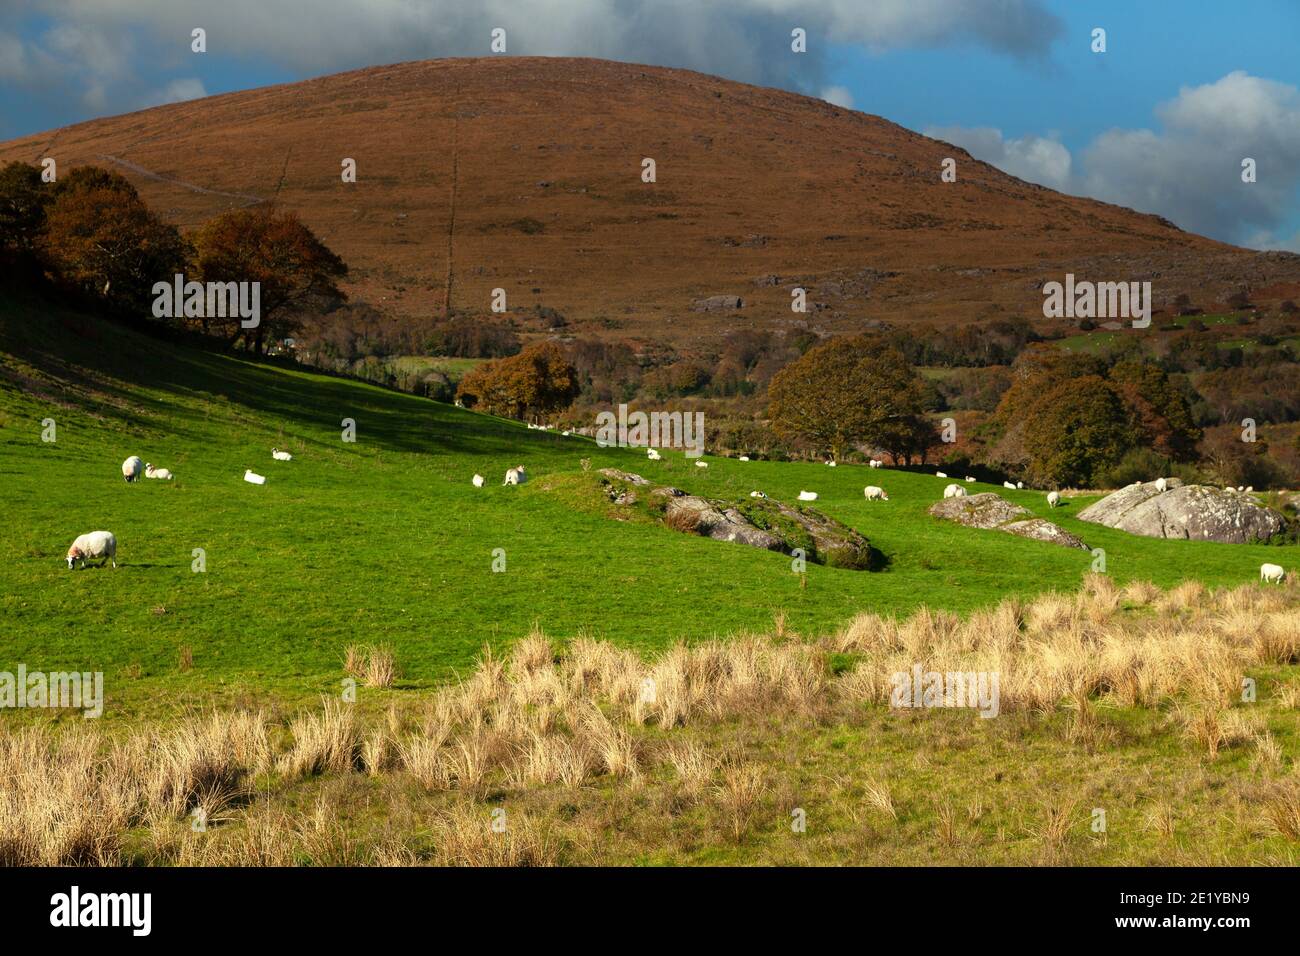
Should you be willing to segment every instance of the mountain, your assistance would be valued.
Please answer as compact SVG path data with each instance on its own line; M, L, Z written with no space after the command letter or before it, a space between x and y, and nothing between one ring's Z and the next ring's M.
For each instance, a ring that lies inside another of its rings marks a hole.
M505 289L508 307L537 335L567 319L566 334L689 345L739 327L776 327L804 321L823 332L859 328L871 320L952 322L999 316L1041 317L1043 283L1071 274L1096 281L1151 280L1157 306L1187 292L1198 305L1248 286L1254 295L1279 299L1300 294L1300 256L1252 252L1188 233L1157 217L1028 184L971 158L965 151L873 116L788 92L755 87L687 71L588 59L484 58L404 63L171 105L77 125L0 144L0 159L116 166L153 205L181 227L193 227L225 208L274 199L301 215L352 267L346 291L405 322L432 322L451 309L490 317L492 289ZM698 299L738 296L744 307L700 310ZM791 288L809 289L807 315L791 312ZM357 183L341 181L343 159L357 161ZM941 163L955 158L957 182L941 182ZM642 182L642 160L655 160L656 183Z

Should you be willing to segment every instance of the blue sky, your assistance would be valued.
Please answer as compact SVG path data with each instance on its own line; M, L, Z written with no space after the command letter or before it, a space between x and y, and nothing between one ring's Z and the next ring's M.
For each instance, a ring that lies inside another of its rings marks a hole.
M1300 248L1300 2L1290 0L800 0L252 0L4 0L0 12L0 139L171 101L283 82L379 63L431 57L485 55L492 26L506 27L510 53L604 57L685 67L817 95L954 142L1021 178L1161 214L1189 229L1258 248ZM788 31L798 25L809 31L808 54L791 54ZM189 31L199 25L208 31L208 53L191 53ZM1239 165L1245 156L1257 160L1258 183L1242 184ZM1106 29L1106 53L1090 51L1092 28Z

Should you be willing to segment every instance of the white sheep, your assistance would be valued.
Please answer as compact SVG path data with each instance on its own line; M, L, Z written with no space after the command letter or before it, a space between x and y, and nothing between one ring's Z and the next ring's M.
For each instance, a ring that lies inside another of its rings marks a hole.
M968 496L965 488L960 485L953 483L945 487L944 494L944 499Z
M288 461L292 460L292 454L286 451L281 451L273 447L272 452L273 459L281 461Z
M1016 490L1015 484L1009 481L1004 481L1003 486L1005 489Z
M1253 493L1254 489L1253 490L1253 486L1246 486L1245 491L1248 494Z
M887 493L880 486L869 485L864 488L864 495L867 500L878 500L889 501Z
M944 478L948 478L947 474L941 471L936 471L936 477Z
M815 492L803 491L801 490L798 495L798 500L803 501L814 501L818 499L818 494Z
M525 483L527 479L526 471L524 466L520 465L515 468L508 469L505 475L505 479L502 485L519 485Z
M1269 583L1282 583L1285 576L1285 570L1279 565L1271 563L1263 563L1260 568L1260 576L1261 580Z
M144 474L148 479L171 480L173 476L169 469L161 468L155 468L149 463L144 464Z
M76 537L67 553L66 558L69 570L74 568L79 559L84 569L89 559L101 558L100 568L110 561L115 569L117 567L115 559L116 549L116 540L114 535L107 531L96 531Z
M738 460L742 462L749 462L750 458L747 456L741 455Z
M141 459L136 456L129 456L122 464L122 473L125 481L129 483L137 480L143 469L143 464Z
M1054 508L1058 506L1060 502L1060 494L1056 491L1050 491L1047 496L1047 502L1050 508Z
M696 468L708 468L709 466L708 462L702 461L697 461L694 463Z
M649 460L657 461L661 460L661 455L655 448L647 448L647 456Z
M472 483L474 487L483 487L485 483L485 478L480 474L475 473L472 478Z
M971 476L966 476L964 480L968 483L972 483L976 481L976 478Z
M829 460L825 463L830 467L836 467L837 463L833 460Z
M869 462L869 467L874 468L880 468L883 466L883 462L881 460L871 459Z
M764 499L768 497L766 494L760 491L755 490L750 493L750 498L757 498Z
M1168 487L1166 478L1162 477L1155 480L1155 486L1157 491L1162 493L1166 491Z
M254 473L250 470L245 470L244 481L251 483L261 485L265 483L266 479L265 477Z
M1024 485L1022 481L1017 481L1015 487L1018 489L1023 489Z

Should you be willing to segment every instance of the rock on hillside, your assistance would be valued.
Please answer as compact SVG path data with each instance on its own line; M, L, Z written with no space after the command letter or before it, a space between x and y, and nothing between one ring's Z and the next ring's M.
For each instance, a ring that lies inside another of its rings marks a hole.
M1051 522L1033 515L1028 509L1007 501L995 493L987 492L975 495L944 499L931 507L928 512L936 517L957 522L970 527L1002 531L1032 539L1085 550L1090 550L1082 540Z
M628 506L640 505L675 530L789 554L799 547L809 562L859 570L875 570L883 564L883 556L857 531L812 509L790 506L772 499L749 499L734 501L697 496L670 486L656 485L639 475L610 468L600 470L601 482L607 497L613 504Z
M1079 514L1080 519L1140 535L1151 537L1242 543L1264 541L1286 530L1286 520L1283 515L1258 503L1251 495L1204 485L1183 485L1178 479L1170 479L1168 490L1160 493L1153 482L1138 483L1119 490L1088 507Z

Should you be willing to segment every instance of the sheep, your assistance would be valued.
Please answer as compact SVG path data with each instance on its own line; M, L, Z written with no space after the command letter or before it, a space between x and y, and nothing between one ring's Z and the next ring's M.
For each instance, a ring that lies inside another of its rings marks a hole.
M144 473L146 477L150 479L167 480L171 480L173 477L172 473L167 469L154 468L149 462L144 465Z
M1004 481L1003 486L1005 489L1016 490L1015 484L1009 481Z
M709 466L708 462L702 461L695 461L695 467L700 468L708 468Z
M830 467L836 467L837 463L833 460L829 460L825 463Z
M872 459L868 462L870 468L879 468L883 467L883 462L880 460Z
M742 462L749 462L750 460L749 456L741 455L738 460Z
M289 452L277 450L279 448L273 448L272 453L273 459L281 461L288 461L292 460L292 456Z
M116 549L116 537L109 531L94 531L77 537L69 548L66 557L68 569L75 569L76 563L80 559L83 568L87 566L87 560L95 558L103 558L99 566L102 567L111 560L113 568L117 567L115 559Z
M1261 580L1269 583L1282 583L1285 576L1285 570L1279 565L1271 563L1263 563L1260 568L1260 576Z
M483 487L485 483L485 478L480 474L475 473L472 478L472 483L474 487Z
M1155 480L1156 491L1162 493L1166 491L1168 486L1166 478L1162 477Z
M888 496L884 489L878 486L871 485L864 487L864 495L867 501L878 500L889 501Z
M755 490L750 493L750 498L755 498L766 499L768 496L764 493L760 491Z
M254 473L250 470L245 470L244 481L251 483L261 485L265 483L266 479L265 477Z
M122 472L125 482L130 483L136 481L139 477L143 468L142 460L136 456L129 456L122 464Z
M1056 491L1050 491L1047 496L1047 502L1050 508L1054 508L1058 506L1060 502L1060 494Z
M647 456L649 460L656 461L662 460L659 452L653 448L647 448Z
M519 485L525 483L527 479L526 471L524 465L520 465L515 468L508 469L505 475L505 479L502 485Z
M1245 493L1249 494L1254 492L1253 486L1246 486L1245 491Z
M818 499L818 494L815 492L803 491L801 490L798 495L798 500L803 501L814 501Z
M936 477L943 478L948 478L947 474L941 471L936 471Z
M953 483L945 487L944 494L944 499L968 496L965 488L960 485Z
M1017 481L1015 485L1016 489L1023 489L1024 485L1022 481Z
M964 480L968 483L972 483L976 481L976 478L971 476L966 476Z

